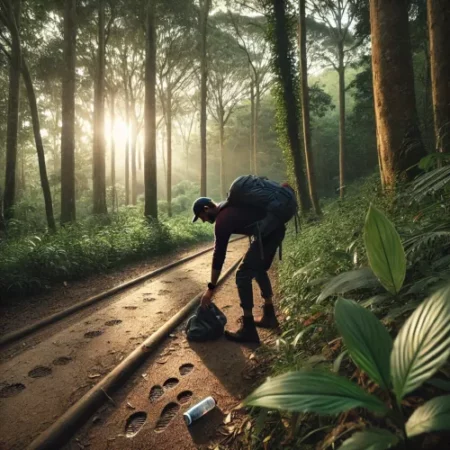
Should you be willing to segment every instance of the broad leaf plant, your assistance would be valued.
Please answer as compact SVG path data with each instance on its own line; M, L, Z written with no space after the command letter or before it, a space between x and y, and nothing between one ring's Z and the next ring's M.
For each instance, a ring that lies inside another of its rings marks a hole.
M450 395L436 397L417 408L409 418L405 417L402 406L403 399L432 377L450 356L450 284L436 292L420 304L407 320L393 342L388 331L372 312L352 300L341 298L337 300L334 310L335 323L350 356L356 366L367 374L387 395L391 401L387 404L377 397L364 391L360 386L337 374L314 370L304 370L288 373L269 379L245 400L247 405L298 412L312 412L325 415L336 414L355 408L364 408L378 415L388 418L395 432L378 428L372 428L354 434L341 445L340 450L388 449L419 434L442 430L450 430ZM379 211L371 206L366 218L364 239L369 262L373 273L388 291L396 295L401 288L406 274L406 257L400 238L392 223Z

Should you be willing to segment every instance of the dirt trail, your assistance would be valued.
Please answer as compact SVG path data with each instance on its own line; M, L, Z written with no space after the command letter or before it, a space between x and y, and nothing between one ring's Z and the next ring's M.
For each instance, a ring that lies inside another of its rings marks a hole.
M160 349L113 398L115 405L107 404L98 411L64 449L77 450L84 448L99 450L149 449L168 450L188 450L214 448L219 444L232 449L234 437L240 433L248 432L251 425L243 412L234 409L252 389L262 370L259 352L255 353L256 345L245 346L230 342L223 338L213 342L201 343L191 343L186 340L183 323ZM227 315L229 329L237 329L241 313L234 278L230 277L215 295L215 302ZM217 408L189 428L185 424L181 414L198 401L211 395L217 400ZM276 339L276 334L268 331L260 331L260 336L267 343ZM260 303L260 295L254 286L256 304Z
M184 265L112 298L87 311L82 312L59 324L59 329L44 337L34 346L6 360L0 367L0 449L22 449L104 376L149 335L156 330L192 298L203 289L210 273L211 254L206 254ZM225 270L241 257L248 245L245 240L230 244Z

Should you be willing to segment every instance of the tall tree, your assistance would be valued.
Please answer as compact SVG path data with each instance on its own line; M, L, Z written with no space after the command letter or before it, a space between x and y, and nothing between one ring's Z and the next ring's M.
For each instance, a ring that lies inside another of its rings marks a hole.
M313 155L311 145L310 105L308 83L308 75L306 41L306 10L305 6L306 0L299 0L299 51L300 55L299 59L300 67L301 97L302 111L303 133L305 155L306 169L310 196L313 207L316 214L320 215L321 211L317 194Z
M417 169L408 170L417 163L425 154L419 130L416 108L411 50L408 22L408 0L370 0L370 15L372 46L372 61L374 96L377 130L384 185L388 188L394 188L398 174L410 179L417 173Z
M76 19L76 0L65 0L64 7L64 45L63 54L64 62L62 82L62 107L61 152L61 225L70 222L75 221L76 217L75 196L75 113L76 45L77 26Z
M293 50L291 25L287 18L287 0L266 0L267 17L270 23L269 29L272 39L272 51L277 79L279 85L282 109L280 111L292 161L296 187L299 198L300 209L306 214L311 208L311 203L304 174L302 158L299 123L299 113L298 90L296 86L294 77L295 71L293 64L294 59Z
M107 214L106 195L106 179L105 156L104 114L105 75L105 0L98 0L98 41L97 64L96 77L94 91L94 110L93 133L93 214Z
M171 20L159 27L157 50L157 67L158 93L163 112L166 127L167 149L167 172L166 174L167 184L166 188L167 196L168 217L172 216L172 130L173 116L176 104L179 100L179 96L180 92L187 83L193 72L194 64L192 52L192 48L195 44L190 33L191 30L189 21L184 19L181 24L178 15L171 14ZM186 11L181 12L187 15Z
M222 198L225 198L227 189L226 170L226 164L227 160L225 152L225 128L233 112L240 101L242 101L245 95L247 72L245 69L245 56L239 49L235 40L227 33L216 30L211 35L210 42L211 66L209 70L208 79L210 98L208 104L210 113L217 123L219 128L220 173L220 186Z
M432 91L435 131L436 145L439 152L450 153L450 59L448 55L450 44L450 2L447 0L427 0L428 24L430 52Z
M199 15L200 41L200 128L201 150L201 168L200 191L200 196L206 196L207 192L207 144L206 137L207 115L207 33L207 23L211 4L211 0L199 0L200 4Z
M115 108L117 92L117 87L113 86L109 89L110 97L110 148L111 166L111 170L110 174L111 180L112 210L114 213L116 206L117 201L116 188L116 158L115 137L115 133L116 117Z
M37 152L41 184L43 191L47 221L49 229L54 231L56 229L53 212L53 207L50 188L47 173L44 148L42 138L37 104L36 97L30 72L21 48L20 47L21 63L20 67L27 93L28 100L30 108L33 130ZM12 58L13 40L20 42L18 34L19 30L14 13L5 15L0 15L0 19L8 29L12 38L10 42L3 34L1 39L8 44L11 49L10 54L2 43L0 43L0 48L11 62ZM24 155L22 151L22 190L25 186ZM8 7L12 7L10 3Z
M339 159L340 197L344 198L346 181L345 168L346 163L345 148L345 93L346 89L345 84L345 70L351 59L353 52L363 42L354 40L350 32L350 28L355 18L355 7L356 0L314 0L311 11L313 18L318 18L326 27L326 33L329 39L322 41L325 47L329 49L322 52L321 56L337 71L339 80L338 91L339 89Z
M158 215L157 204L157 176L156 153L156 100L155 96L156 84L156 27L155 0L148 0L147 5L146 34L145 76L145 143L144 166L145 202L144 212L145 216L157 219Z
M265 36L267 25L264 19L257 19L254 17L248 17L244 15L234 15L229 12L228 14L233 25L239 47L245 52L249 63L250 73L251 130L250 135L250 167L252 173L258 173L257 149L258 149L258 131L261 103L261 99L271 85L270 59L267 56L269 44Z
M7 220L13 217L13 209L15 204L16 190L17 152L17 142L19 118L20 73L21 65L21 48L19 30L11 36L11 54L9 70L9 89L8 102L7 125L6 156L6 167L4 197L4 215ZM21 0L6 0L6 11L2 8L2 15L6 16L3 21L7 20L11 24L15 23L18 29L20 22Z

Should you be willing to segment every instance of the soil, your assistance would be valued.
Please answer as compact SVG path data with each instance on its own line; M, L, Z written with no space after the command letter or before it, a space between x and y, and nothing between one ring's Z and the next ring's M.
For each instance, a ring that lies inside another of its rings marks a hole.
M171 317L192 298L203 290L210 273L211 253L207 254L81 311L58 323L2 350L0 370L0 449L22 449L47 428L66 410L141 343ZM155 354L152 360L160 370L145 368L136 375L137 380L152 380L154 385L159 384L171 393L181 394L178 388L184 386L184 391L192 391L192 402L188 393L184 393L177 402L187 406L204 394L199 388L189 388L191 382L179 380L194 380L197 373L205 378L208 371L217 372L210 385L218 395L218 401L225 407L238 399L238 390L244 387L236 375L240 373L246 359L246 353L230 354L229 361L225 359L227 343L222 342L221 359L217 360L217 349L210 354L212 347L187 348L180 335L177 342L168 343L169 347ZM100 280L80 283L75 294L65 286L67 296L58 297L58 290L40 303L35 300L27 304L26 320L19 319L20 308L11 308L9 316L17 328L51 313L68 304L124 281L125 277L138 276L144 269L142 265L130 269L124 274L118 275L109 286L104 284L104 276L100 276ZM217 298L225 301L232 307L230 321L231 325L240 313L233 279L218 293ZM242 256L248 245L246 239L230 244L224 271ZM189 374L181 375L178 368L192 360L195 369ZM233 400L226 399L226 391L221 388L221 384L229 385ZM155 268L158 262L145 265L145 271ZM157 405L162 405L170 395L165 395ZM163 383L171 378L177 378L178 383L173 382ZM170 260L159 260L158 265L167 264ZM216 368L210 360L211 356L218 364ZM171 358L176 354L180 356L180 361ZM231 368L224 371L223 362ZM131 400L136 403L140 394ZM51 301L60 303L55 308ZM136 382L126 385L137 386ZM144 395L148 401L149 392ZM172 423L179 419L178 414ZM233 345L235 351L240 347ZM175 353L170 347L177 348ZM33 304L36 308L33 314Z

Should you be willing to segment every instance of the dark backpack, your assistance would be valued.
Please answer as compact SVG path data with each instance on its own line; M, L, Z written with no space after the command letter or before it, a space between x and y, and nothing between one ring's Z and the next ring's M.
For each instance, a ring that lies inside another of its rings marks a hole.
M237 206L247 206L264 209L267 217L260 222L260 231L262 235L270 233L275 227L286 223L297 214L298 207L295 194L292 188L287 185L281 185L264 177L260 177L252 175L245 175L238 178L231 184L227 199L224 206L230 205Z
M198 307L196 312L188 321L185 329L188 340L200 342L218 339L224 332L224 328L227 322L226 317L214 303L211 303L207 308Z

